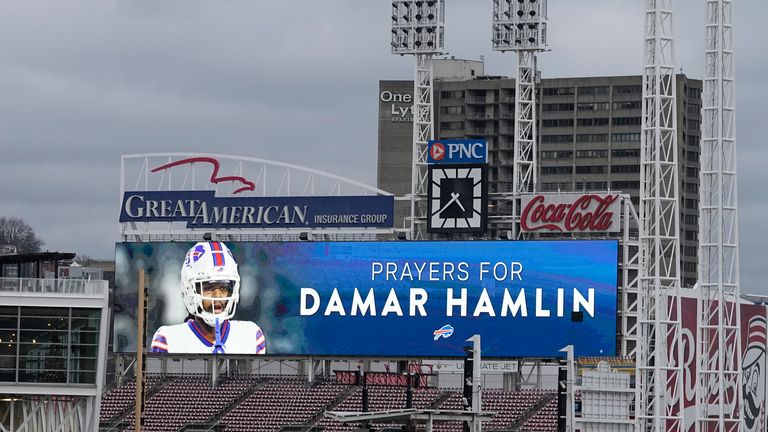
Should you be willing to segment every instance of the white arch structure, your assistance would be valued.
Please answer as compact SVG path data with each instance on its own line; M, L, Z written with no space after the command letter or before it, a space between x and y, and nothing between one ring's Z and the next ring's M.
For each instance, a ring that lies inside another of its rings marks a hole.
M124 193L138 191L214 191L218 197L270 197L375 196L392 196L391 193L358 181L307 167L263 159L232 155L197 153L146 153L121 156L121 183L119 200L122 206ZM303 231L311 235L320 235L329 240L356 240L373 239L376 234L392 234L395 229L371 228L238 228L223 230L189 228L182 222L121 223L121 236L124 241L152 241L197 239L202 232L209 232L227 240L284 240L297 239Z

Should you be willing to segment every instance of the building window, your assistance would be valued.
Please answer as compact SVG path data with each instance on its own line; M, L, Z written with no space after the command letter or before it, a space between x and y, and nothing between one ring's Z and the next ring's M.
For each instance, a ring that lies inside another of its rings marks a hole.
M556 111L574 111L574 103L552 103L550 104L543 104L541 109L545 112Z
M440 108L440 113L443 114L463 114L464 112L464 106L443 106L441 107Z
M687 93L688 98L699 99L701 98L701 89L695 88L688 88Z
M67 383L67 353L69 308L22 307L20 315L20 331L18 339L19 347L19 382Z
M612 189L619 190L628 190L639 189L640 185L640 181L613 181L611 184Z
M615 110L638 109L642 108L641 107L641 102L639 101L625 101L623 102L614 102L613 105L613 109Z
M440 122L440 129L444 131L447 130L460 130L464 129L464 123L462 122Z
M608 141L608 134L580 134L576 136L576 141L580 143L606 142Z
M100 317L100 311L96 309L72 308L71 330L70 359L69 372L70 370L69 383L90 383L95 381L98 352Z
M606 117L604 118L580 118L577 123L579 127L580 126L588 127L593 126L603 126L608 125L608 118Z
M609 86L591 86L589 87L579 87L578 91L580 96L592 96L609 95Z
M573 166L545 166L541 168L542 174L549 174L553 175L572 174L573 170Z
M697 225L698 221L698 216L696 215L685 215L684 218L685 223L691 225Z
M607 182L603 181L596 181L592 182L588 181L586 182L576 182L575 190L596 191L603 191L607 190Z
M699 172L698 168L694 167L687 167L686 170L686 176L689 177L698 177L699 173Z
M576 158L603 158L607 157L607 150L576 150Z
M623 94L633 94L642 92L642 85L617 85L613 87L614 95Z
M612 136L612 142L640 142L640 133L613 133Z
M638 149L612 149L611 152L612 157L616 158L627 157L639 157L640 155L640 150Z
M573 135L543 135L541 138L543 143L573 143Z
M100 309L90 308L14 307L0 307L0 338L3 342L0 346L0 381L69 384L73 383L88 384L95 384L96 380L101 314ZM16 377L16 366L18 362L18 377ZM17 328L21 329L16 336Z
M543 96L565 96L574 95L574 87L555 87L553 88L543 88Z
M542 182L541 187L542 191L547 192L553 192L566 190L567 191L571 189L571 182Z
M610 107L610 103L606 102L596 102L592 103L578 103L578 111L608 111Z
M542 121L542 127L573 127L574 123L573 119L547 119Z
M612 125L616 126L633 125L641 125L641 117L613 117L612 120Z
M639 173L640 171L640 166L639 164L635 164L633 165L612 165L611 168L611 172L614 173Z
M546 160L555 159L570 159L573 155L573 151L569 150L565 150L561 151L540 151L541 159L548 159Z
M576 166L575 169L576 174L603 174L607 172L607 167L603 165L596 166Z

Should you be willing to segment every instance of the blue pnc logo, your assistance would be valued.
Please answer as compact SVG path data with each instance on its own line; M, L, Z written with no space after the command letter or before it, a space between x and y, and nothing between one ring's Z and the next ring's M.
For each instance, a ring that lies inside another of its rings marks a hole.
M469 163L482 164L487 163L487 144L485 139L474 139L470 140L432 140L428 142L428 164L465 164Z
M454 327L448 324L447 324L438 329L433 332L434 337L434 341L438 341L441 337L446 339L452 336L454 332Z

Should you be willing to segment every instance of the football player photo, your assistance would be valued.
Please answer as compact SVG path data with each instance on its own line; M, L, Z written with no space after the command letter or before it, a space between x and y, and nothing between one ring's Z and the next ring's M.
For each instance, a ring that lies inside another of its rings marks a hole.
M181 324L162 326L156 331L152 339L150 352L161 353L202 353L225 354L266 354L266 338L261 328L253 322L233 320L239 299L240 277L237 264L229 248L222 242L211 241L197 243L187 252L181 270L181 298L189 314L187 320Z

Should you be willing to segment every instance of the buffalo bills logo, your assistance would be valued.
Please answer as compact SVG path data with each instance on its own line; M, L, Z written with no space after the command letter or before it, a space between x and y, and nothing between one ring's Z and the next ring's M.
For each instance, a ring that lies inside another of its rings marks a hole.
M433 332L434 340L436 341L441 338L445 338L446 339L452 336L454 332L454 330L453 326L447 324L442 327L438 329Z
M185 261L185 266L189 266L194 263L198 261L205 253L205 249L202 245L198 245L188 252Z

